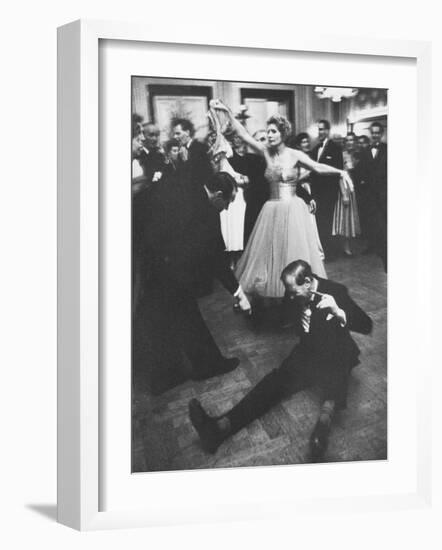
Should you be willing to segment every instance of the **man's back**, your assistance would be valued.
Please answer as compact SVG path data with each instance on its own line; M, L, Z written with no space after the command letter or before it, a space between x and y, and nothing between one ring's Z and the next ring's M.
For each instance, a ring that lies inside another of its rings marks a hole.
M206 145L194 139L189 146L187 153L187 160L183 161L180 166L180 177L183 184L191 189L203 187L208 181L213 174L213 172L208 155L208 150Z
M146 228L146 240L155 260L154 267L157 277L164 282L193 290L198 293L198 288L206 287L208 282L213 276L217 276L230 292L234 292L238 285L228 266L225 254L225 247L220 228L219 214L210 204L204 187L189 189L179 185L168 185L165 181L163 186L155 196L152 206L151 222Z

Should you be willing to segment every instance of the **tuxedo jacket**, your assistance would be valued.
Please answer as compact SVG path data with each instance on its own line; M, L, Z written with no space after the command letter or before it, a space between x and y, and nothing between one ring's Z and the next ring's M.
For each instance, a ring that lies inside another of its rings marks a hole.
M314 363L322 362L333 371L343 370L346 372L359 363L359 348L349 333L353 331L368 335L372 329L372 322L370 318L350 296L347 288L342 284L315 276L318 282L317 292L332 295L338 306L345 312L347 321L343 328L337 318L327 319L328 312L315 307L321 298L316 295L311 306L311 316L309 332L305 333L301 322L304 309L303 305L296 300L293 309L293 319L295 323L295 329L300 338L298 346L303 352L305 359Z
M234 170L240 174L247 176L249 179L249 183L244 190L244 198L248 206L258 206L260 209L269 196L269 187L264 175L266 166L263 158L255 154L247 153L241 156L235 153L228 160Z
M339 169L343 169L343 163L342 150L339 145L332 140L328 139L319 157L318 156L321 145L319 142L311 151L311 156L315 161L332 166Z
M350 173L351 177L356 189L360 186L363 186L369 184L370 173L371 157L371 153L368 151L362 150L354 153L355 163L354 167Z
M188 149L188 157L186 161L180 163L180 172L179 176L184 185L191 189L197 189L203 187L213 174L213 169L210 163L207 146L195 139L193 139Z
M165 165L165 158L163 153L157 149L147 152L143 149L140 154L139 161L145 175L149 184L152 183L152 179L155 172L163 172Z
M369 161L368 165L369 177L369 181L377 197L382 204L386 205L387 193L387 161L388 157L387 150L387 143L380 143L377 154L373 159L373 157L370 149L369 154Z
M339 169L343 169L343 159L341 147L330 139L328 139L325 146L319 155L320 144L319 143L311 150L311 158L316 161ZM314 173L312 176L312 187L315 194L320 196L323 194L336 194L338 189L339 181L339 176L335 175L321 175Z
M168 181L164 180L152 198L151 209L144 231L146 247L146 255L149 261L149 269L156 284L196 294L199 288L204 287L213 277L218 278L225 288L232 294L237 290L238 284L230 268L221 231L219 213L210 203L204 187L198 187L190 191L177 180Z
M299 307L297 317L297 329L300 335L300 341L294 348L287 360L289 367L297 372L298 380L302 387L314 385L322 389L324 399L330 399L334 401L338 410L346 407L349 375L352 368L359 364L359 357L360 351L349 331L354 331L366 334L372 331L372 322L368 315L353 301L344 285L328 280L317 277L318 283L317 291L333 296L337 304L346 314L347 324L343 327L335 316L327 321L328 312L315 307L320 298L316 296L311 308L310 328L308 332L304 331L301 322L301 317L303 310Z

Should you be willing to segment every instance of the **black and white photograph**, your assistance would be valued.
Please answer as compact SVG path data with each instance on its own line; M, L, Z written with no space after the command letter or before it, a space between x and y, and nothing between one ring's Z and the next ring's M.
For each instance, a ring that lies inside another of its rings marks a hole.
M132 236L132 473L221 468L387 460L387 183L388 89L351 87L339 87L319 82L311 84L244 82L180 79L135 75L131 83L131 156Z

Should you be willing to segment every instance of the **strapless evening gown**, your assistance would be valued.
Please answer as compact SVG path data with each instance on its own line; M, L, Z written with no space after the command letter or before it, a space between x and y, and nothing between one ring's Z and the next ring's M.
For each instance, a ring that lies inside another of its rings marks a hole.
M300 259L308 262L311 266L314 273L323 278L327 278L323 262L324 254L321 245L314 215L310 213L307 205L301 198L296 195L296 184L297 172L295 168L284 169L276 165L266 169L265 176L269 183L270 193L270 199L264 205L257 220L247 245L235 271L236 277L246 293L275 298L284 296L284 287L280 279L282 270L291 262Z

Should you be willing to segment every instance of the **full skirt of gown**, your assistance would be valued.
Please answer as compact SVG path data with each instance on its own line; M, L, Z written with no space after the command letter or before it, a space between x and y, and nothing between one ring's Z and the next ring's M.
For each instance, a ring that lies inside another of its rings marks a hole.
M326 279L326 274L323 261L324 256L316 224L315 216L309 212L308 207L302 199L295 195L288 200L270 200L265 203L260 213L245 250L236 267L235 274L244 291L250 294L257 294L264 297L279 298L284 297L284 287L280 279L282 270L291 262L300 259L309 263L314 274Z
M344 204L343 198L341 193L339 193L334 212L332 230L332 235L334 236L355 237L361 233L358 208L356 200L355 191L349 193L349 200L348 204Z

